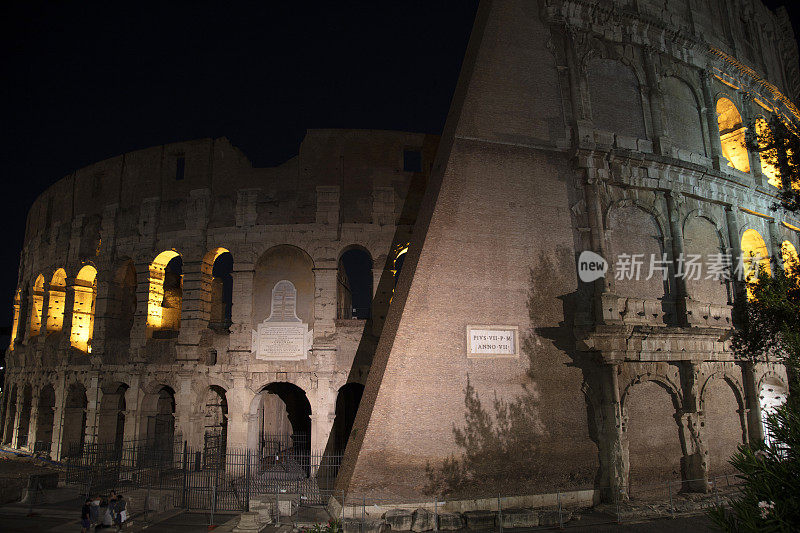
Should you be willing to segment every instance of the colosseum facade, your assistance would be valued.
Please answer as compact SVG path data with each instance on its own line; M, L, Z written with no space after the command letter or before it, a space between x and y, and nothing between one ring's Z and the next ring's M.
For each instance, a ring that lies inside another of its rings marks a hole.
M797 125L800 81L797 46L785 11L771 12L760 1L486 0L479 9L444 133L439 137L379 131L309 131L297 157L276 168L256 169L225 138L179 143L133 152L81 169L44 192L30 210L19 275L14 336L9 352L3 442L20 448L47 441L55 458L80 445L151 437L167 427L198 447L208 435L223 432L229 446L257 447L260 434L285 431L310 434L309 450L346 449L336 489L396 501L416 501L431 494L483 496L561 492L590 487L600 494L682 479L691 490L707 490L709 478L728 472L727 457L742 442L765 438L761 416L786 394L787 372L776 360L742 361L730 349L733 303L748 296L736 274L739 258L759 255L765 268L780 268L800 245L799 217L773 208L778 190L773 171L744 140L774 115ZM369 311L352 310L358 289L344 264L346 254L358 254L371 271ZM576 262L583 251L593 251L610 263L605 278L581 282ZM723 261L725 276L687 275L686 257ZM645 262L640 279L621 273L620 259L658 258L656 276Z

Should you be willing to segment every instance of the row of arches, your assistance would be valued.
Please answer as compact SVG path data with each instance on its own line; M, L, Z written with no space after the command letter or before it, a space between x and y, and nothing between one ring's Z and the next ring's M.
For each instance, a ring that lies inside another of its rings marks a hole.
M84 265L70 284L75 296L71 308L67 309L67 274L63 268L57 269L47 284L43 275L38 276L31 287L29 299L21 289L15 294L11 349L22 339L25 325L28 339L59 332L63 329L65 313L71 313L70 342L72 347L90 354L94 330L96 300L98 294L97 271L93 265ZM298 291L298 317L312 325L314 318L315 279L313 260L304 250L290 245L279 245L265 252L256 263L253 285L255 323L269 316L269 298L256 298L257 294L269 294L276 283L283 279L291 281ZM184 267L182 254L175 250L167 250L158 254L147 267L146 338L173 338L179 333L184 302ZM199 285L200 315L214 331L226 332L232 323L234 258L229 250L219 247L206 253L200 266ZM337 284L337 319L366 319L370 317L373 297L373 261L369 252L359 245L345 248L338 261ZM137 307L137 272L132 259L119 262L107 283L105 314L106 323L105 334L108 339L122 341L130 336Z
M643 91L645 74L633 68L630 61L603 57L593 57L587 64L587 80L592 119L596 128L635 138L648 138L645 108L659 104L657 100L649 101ZM714 152L710 147L710 142L716 142L716 136L707 131L711 126L703 116L706 109L705 98L677 73L666 73L657 84L663 108L663 120L659 126L663 131L655 134L666 135L675 147L707 157ZM748 151L746 139L747 128L733 98L721 91L707 104L714 107L715 115L713 119L719 138L717 150L727 160L730 167L746 173L751 172L751 155ZM775 168L760 156L760 170L771 186L780 187ZM765 132L768 126L768 111L752 118L752 127L759 136Z
M210 385L188 403L178 403L174 388L165 384L152 386L137 403L129 386L121 381L102 385L96 412L89 413L88 391L82 383L74 382L67 387L60 412L61 420L57 420L56 392L53 384L47 383L35 391L30 383L10 386L2 429L3 444L40 451L56 451L56 443L59 457L79 457L88 441L115 450L122 450L127 441L136 441L136 446L168 451L173 449L176 439L192 438L184 432L180 432L176 422L179 415L198 411L202 413L199 439L206 448L214 448L214 454L224 453L229 443L228 430L230 417L238 413L229 413L228 390L218 385ZM312 407L305 390L291 382L272 382L260 388L239 416L247 420L246 438L231 444L269 455L288 448L298 455L309 455L312 450ZM340 387L336 395L333 423L324 452L342 454L351 432L364 387L361 383L351 382ZM58 426L62 428L59 442L55 443Z

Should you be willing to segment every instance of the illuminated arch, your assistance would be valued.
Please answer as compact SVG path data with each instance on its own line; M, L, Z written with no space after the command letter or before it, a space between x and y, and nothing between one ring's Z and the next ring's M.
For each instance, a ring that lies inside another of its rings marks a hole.
M784 269L788 274L792 268L797 268L799 259L797 250L794 245L788 241L783 241L781 245L781 251L783 266Z
M781 181L778 175L777 170L774 166L767 161L772 150L768 151L760 152L760 159L761 171L764 176L768 178L768 183L773 186L780 188L781 186ZM769 134L769 127L767 121L762 117L760 117L755 120L755 125L756 135L759 143L759 147L762 148L766 143L764 136Z
M177 302L177 307L165 307L165 281L167 277L167 266L174 259L180 257L179 253L173 250L168 250L158 254L149 267L149 288L147 314L147 330L151 336L153 331L166 330L177 330L180 320L180 302ZM177 284L182 286L182 275L178 274Z
M222 247L216 247L205 254L201 267L201 280L203 308L211 329L227 331L231 321L232 295L232 278L233 260L230 251Z
M716 107L721 145L723 155L729 162L729 166L733 167L743 172L750 172L750 166L748 154L745 142L745 135L746 129L742 122L741 116L732 101L727 98L723 97L718 100Z
M771 275L769 252L765 242L761 236L756 230L748 229L743 233L741 241L743 272L744 280L748 283L747 292L748 299L752 299L752 292L749 284L757 279L759 272L764 272Z
M66 297L66 273L63 268L59 268L54 273L49 286L49 297L46 329L48 333L62 331L63 323Z
M42 322L44 291L44 277L40 274L36 279L34 283L31 299L32 302L31 317L29 325L29 333L30 337L34 337L40 334Z
M21 300L21 291L17 290L15 293L13 307L13 319L11 333L11 337L9 346L9 350L13 351L15 344L18 329L19 325L20 314Z
M74 288L74 300L70 341L72 346L82 351L91 353L91 341L93 334L95 311L97 270L92 266L87 264L79 272L76 278Z

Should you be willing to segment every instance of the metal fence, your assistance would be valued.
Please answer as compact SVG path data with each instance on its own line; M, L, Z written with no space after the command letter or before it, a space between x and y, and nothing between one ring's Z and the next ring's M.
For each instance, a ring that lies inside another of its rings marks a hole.
M162 440L127 441L119 445L90 445L70 451L65 461L67 482L78 486L83 494L105 493L113 489L127 491L144 489L172 502L172 506L194 510L235 511L239 512L249 510L251 497L291 499L295 505L306 504L322 505L328 503L341 461L341 455L308 452L303 436L279 435L264 439L258 449L226 448L224 437L207 437L202 446L192 447L178 436L168 445Z

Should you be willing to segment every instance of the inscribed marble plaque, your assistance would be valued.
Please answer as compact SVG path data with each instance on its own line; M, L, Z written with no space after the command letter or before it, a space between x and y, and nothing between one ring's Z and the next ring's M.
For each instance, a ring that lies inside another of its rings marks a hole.
M467 326L467 357L474 358L513 357L519 356L518 326L478 325L472 326Z
M293 284L287 280L281 280L273 287L271 302L271 312L269 317L258 325L252 336L253 349L257 359L268 360L287 360L306 359L313 340L313 332L296 314L296 308L297 292Z

